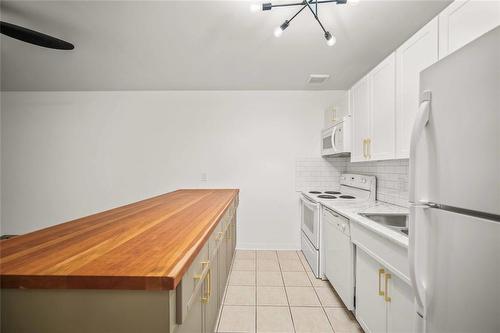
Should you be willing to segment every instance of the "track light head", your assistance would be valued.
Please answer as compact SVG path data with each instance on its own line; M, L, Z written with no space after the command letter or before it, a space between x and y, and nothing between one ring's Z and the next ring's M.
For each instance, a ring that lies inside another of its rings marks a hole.
M336 39L331 33L327 31L324 36L327 42L328 47L329 46L333 46L336 42Z
M288 29L289 24L289 20L285 20L281 26L280 25L281 30L282 30L284 31L287 27Z
M283 32L287 27L288 29L289 24L289 20L285 20L280 26L275 29L274 33L275 37L280 37L283 33Z
M272 3L263 3L262 6L262 10L264 11L271 10L272 8Z

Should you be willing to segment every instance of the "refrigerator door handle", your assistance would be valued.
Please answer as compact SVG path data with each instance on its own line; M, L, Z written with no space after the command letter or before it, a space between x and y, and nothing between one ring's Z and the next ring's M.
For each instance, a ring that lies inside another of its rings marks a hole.
M431 101L432 97L431 92L427 90L422 93L421 97L420 106L412 130L410 142L410 147L409 170L410 174L409 181L409 201L415 204L415 164L416 146L425 127L428 124L430 112Z
M409 271L410 279L414 292L417 305L417 312L422 318L424 314L424 286L421 286L419 283L416 272L416 260L415 256L416 250L416 232L415 217L417 208L422 209L427 209L430 207L426 205L410 205L409 224L409 243L408 247L409 267Z

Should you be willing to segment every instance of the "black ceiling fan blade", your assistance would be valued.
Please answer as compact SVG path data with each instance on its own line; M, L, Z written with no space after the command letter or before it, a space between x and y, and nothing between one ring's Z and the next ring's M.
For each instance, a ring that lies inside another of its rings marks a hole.
M0 21L0 33L19 40L29 43L48 48L63 50L70 50L74 49L74 45L60 39L35 31L19 26L9 23Z

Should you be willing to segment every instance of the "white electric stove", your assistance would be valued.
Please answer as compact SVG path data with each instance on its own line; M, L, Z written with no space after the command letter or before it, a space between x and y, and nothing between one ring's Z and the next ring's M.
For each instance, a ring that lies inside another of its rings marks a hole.
M318 278L325 278L324 267L324 247L321 240L323 227L322 218L322 211L325 205L335 210L335 206L357 205L376 201L376 177L356 174L342 174L340 178L340 185L338 189L330 189L322 191L303 191L301 194L301 245L302 251L314 274Z

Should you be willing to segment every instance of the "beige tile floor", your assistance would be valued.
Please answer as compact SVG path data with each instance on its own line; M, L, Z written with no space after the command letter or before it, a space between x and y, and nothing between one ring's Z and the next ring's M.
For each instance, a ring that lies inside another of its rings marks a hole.
M300 251L249 251L238 250L235 256L216 332L223 333L236 333L245 332L268 333L276 332L289 333L345 333L362 332L361 328L352 315L345 307L329 283L315 278Z

